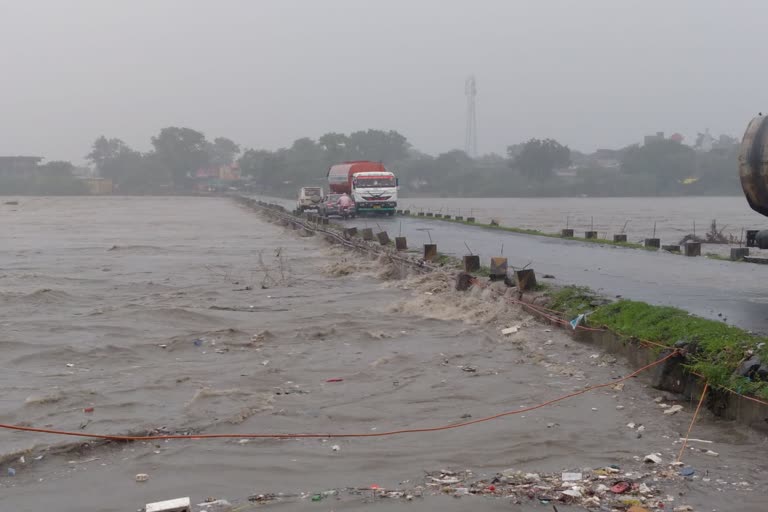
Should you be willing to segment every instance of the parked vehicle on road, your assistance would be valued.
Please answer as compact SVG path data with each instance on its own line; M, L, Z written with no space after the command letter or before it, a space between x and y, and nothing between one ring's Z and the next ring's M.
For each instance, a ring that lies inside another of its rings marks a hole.
M357 214L368 213L393 215L396 209L397 202L398 181L394 173L386 170L382 163L367 161L353 161L335 165L330 168L327 175L330 193L347 193L355 203L355 210Z
M342 194L334 194L332 193L325 197L321 203L318 212L321 215L326 217L335 216L339 216L345 218L355 217L356 215L354 206L344 208L339 205L339 200L342 196Z
M300 190L297 202L297 211L302 212L308 210L318 210L323 200L323 191L321 187L302 187Z

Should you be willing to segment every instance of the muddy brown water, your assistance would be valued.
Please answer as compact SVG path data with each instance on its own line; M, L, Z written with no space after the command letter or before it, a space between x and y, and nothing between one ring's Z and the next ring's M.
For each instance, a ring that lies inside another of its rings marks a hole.
M451 290L451 275L410 276L394 281L391 267L331 248L316 238L301 238L222 198L30 198L0 210L0 386L0 422L85 432L119 434L154 430L203 433L370 432L448 424L532 405L630 372L627 366L537 322L509 305L488 298L479 290L464 295ZM609 388L528 413L449 431L367 439L239 440L182 440L89 446L81 439L0 430L0 511L137 511L149 502L189 495L195 504L214 496L247 506L248 495L279 492L296 495L350 487L412 488L424 482L424 471L469 469L479 478L511 467L526 472L554 472L617 464L627 471L651 471L635 458L659 451L665 461L673 461L692 416L691 403L675 416L665 416L653 399L662 395L637 378L618 391ZM685 503L702 510L764 510L768 476L765 437L704 413L691 436L712 441L717 458L690 449L683 460L698 470L694 481L656 482L668 509ZM515 505L507 498L437 496L430 493L414 501L369 501L362 495L313 502L298 496L268 506L282 510L553 510L536 502ZM520 324L520 332L505 338L499 329ZM631 422L647 427L641 438L626 425ZM148 473L149 482L134 482L136 473Z

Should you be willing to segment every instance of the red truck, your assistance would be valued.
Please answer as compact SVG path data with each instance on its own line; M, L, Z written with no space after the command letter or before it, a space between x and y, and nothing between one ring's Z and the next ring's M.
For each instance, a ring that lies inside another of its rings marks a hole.
M331 166L327 174L330 193L338 194L347 193L355 203L355 210L359 213L380 213L390 215L394 214L397 204L398 179L379 162L365 161L351 161Z

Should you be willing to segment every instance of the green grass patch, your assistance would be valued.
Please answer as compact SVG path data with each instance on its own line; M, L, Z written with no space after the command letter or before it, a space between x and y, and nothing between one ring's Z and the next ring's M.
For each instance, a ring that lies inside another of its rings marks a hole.
M688 342L690 347L688 368L708 379L711 385L731 388L741 393L768 398L768 382L758 382L734 375L747 350L753 349L764 361L768 361L768 338L753 335L739 328L717 321L700 318L677 308L651 305L641 302L626 300L600 305L604 300L588 288L571 286L554 291L550 294L550 307L563 313L570 319L581 313L590 312L588 323L593 326L603 326L622 336L650 340L672 348L678 340ZM765 344L757 350L759 343Z
M591 311L595 308L592 303L599 299L598 295L587 287L573 286L567 286L551 292L549 295L550 303L549 307L563 313L569 318L577 317L577 315Z

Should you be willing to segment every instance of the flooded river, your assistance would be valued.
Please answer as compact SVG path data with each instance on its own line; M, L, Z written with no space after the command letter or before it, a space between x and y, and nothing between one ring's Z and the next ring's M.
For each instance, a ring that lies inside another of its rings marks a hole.
M651 510L689 505L696 511L763 510L768 473L765 436L702 413L693 434L719 455L706 455L698 445L685 452L684 462L696 470L691 480L655 478L656 469L641 461L646 454L659 453L665 465L675 458L692 417L692 403L675 415L665 415L655 397L673 405L675 399L648 388L641 378L574 398L546 408L454 430L377 438L241 440L243 433L367 433L450 424L534 405L592 384L609 382L631 371L623 364L540 324L505 302L483 297L483 291L453 292L451 275L400 276L386 263L362 259L269 223L227 199L207 198L23 198L18 206L0 205L0 386L0 423L91 433L232 433L230 440L185 440L100 444L42 433L0 431L0 511L140 511L145 503L184 496L199 504L207 498L226 498L240 510L268 507L289 510L553 510L537 499L518 503L507 497L476 496L451 497L428 485L424 472L469 470L478 479L509 469L530 473L573 471L617 465L625 477L645 482L656 491ZM342 491L375 486L415 493L422 486L424 498L371 500L369 494ZM249 495L285 494L267 505L247 501ZM314 503L310 497L327 490L343 490ZM504 337L499 331L515 324L520 332ZM140 472L149 476L146 482L134 481Z
M494 218L502 225L558 233L562 228L569 227L575 229L577 236L583 236L584 231L593 229L599 232L600 238L611 237L614 233L627 232L629 241L640 241L655 234L663 243L672 244L678 243L683 237L694 232L702 238L709 231L712 220L717 220L718 230L737 239L742 238L742 230L768 228L768 219L750 209L744 197L728 197L572 198L405 198L400 201L400 207L414 211L430 211L453 215L474 216L480 222L487 223Z

